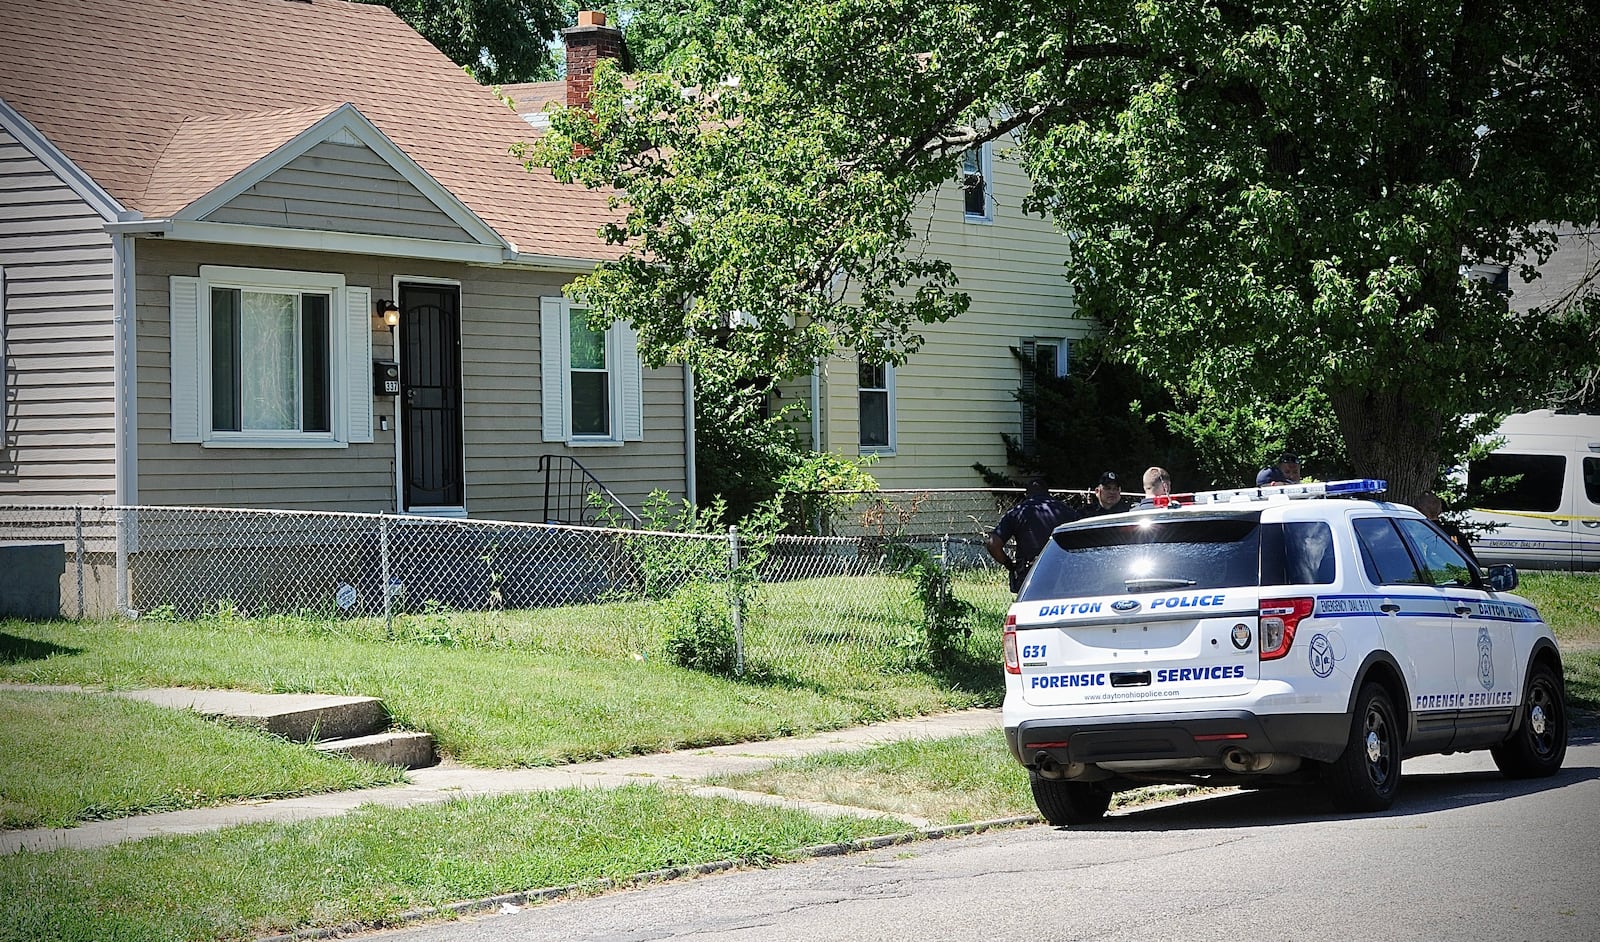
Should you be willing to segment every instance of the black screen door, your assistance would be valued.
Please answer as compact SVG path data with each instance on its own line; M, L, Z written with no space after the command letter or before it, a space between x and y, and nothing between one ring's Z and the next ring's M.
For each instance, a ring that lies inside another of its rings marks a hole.
M406 509L464 506L460 378L460 335L459 290L456 286L401 283L399 291L402 347L401 357L404 503Z

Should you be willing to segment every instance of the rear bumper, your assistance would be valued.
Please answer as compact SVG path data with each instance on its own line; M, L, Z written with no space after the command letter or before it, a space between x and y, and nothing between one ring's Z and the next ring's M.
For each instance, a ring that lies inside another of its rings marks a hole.
M1168 714L1158 719L1101 717L1081 720L1032 719L1005 729L1008 746L1019 763L1032 767L1041 751L1060 763L1149 762L1172 761L1175 767L1192 765L1196 759L1221 765L1224 752L1235 748L1253 754L1285 754L1326 763L1340 756L1349 737L1350 719L1346 714L1325 713L1257 715L1245 710Z

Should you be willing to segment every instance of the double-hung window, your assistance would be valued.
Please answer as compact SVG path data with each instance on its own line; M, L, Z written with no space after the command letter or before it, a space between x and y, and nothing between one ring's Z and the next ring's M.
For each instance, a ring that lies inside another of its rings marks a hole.
M1068 375L1069 342L1063 339L1026 338L1020 342L1020 353L1023 360L1019 396L1022 414L1021 437L1020 443L1024 452L1030 454L1036 452L1038 441L1037 402L1039 377L1058 378Z
M371 441L371 289L348 287L340 274L203 266L198 278L175 276L171 280L172 441L196 442L213 447L339 447L349 443Z
M642 414L642 372L637 350L637 337L629 325L619 322L602 331L591 327L588 310L564 298L541 298L541 375L543 440L578 446L615 445L643 439Z
M993 189L991 144L985 143L963 153L962 157L960 182L963 194L964 218L970 222L988 222L993 220Z
M893 380L894 374L893 367L886 364L875 364L863 359L858 359L858 396L859 444L861 453L893 454L895 445Z

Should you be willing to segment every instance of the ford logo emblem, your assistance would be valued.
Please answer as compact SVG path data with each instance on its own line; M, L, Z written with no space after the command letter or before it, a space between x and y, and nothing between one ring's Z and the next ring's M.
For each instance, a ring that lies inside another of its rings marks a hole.
M1137 600L1133 599L1124 599L1115 602L1110 605L1111 610L1121 613L1131 612L1138 609L1141 603Z

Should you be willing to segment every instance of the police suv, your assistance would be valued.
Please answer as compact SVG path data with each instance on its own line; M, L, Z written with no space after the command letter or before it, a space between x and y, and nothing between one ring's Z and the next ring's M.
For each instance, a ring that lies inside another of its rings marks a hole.
M1568 732L1560 651L1535 607L1515 594L1517 571L1508 565L1481 571L1434 525L1411 507L1372 499L1329 499L1381 494L1384 481L1362 480L1171 496L1152 509L1087 519L1057 527L1005 619L1005 729L1010 751L1028 769L1036 804L1055 826L1093 821L1105 814L1114 791L1145 784L1186 782L1217 785L1320 784L1340 810L1382 810L1394 803L1404 757L1489 748L1501 773L1514 778L1553 775L1564 761Z

